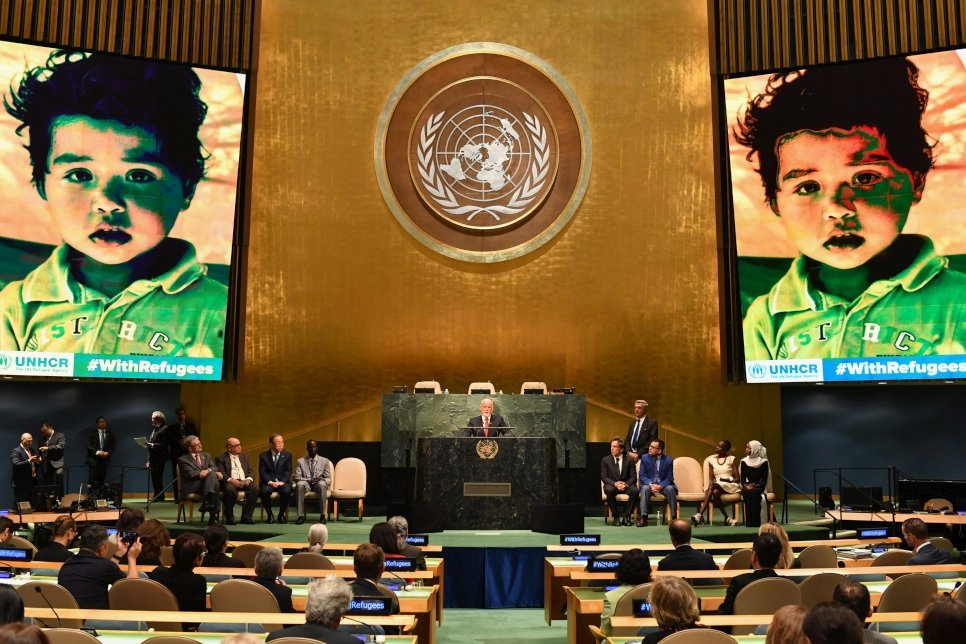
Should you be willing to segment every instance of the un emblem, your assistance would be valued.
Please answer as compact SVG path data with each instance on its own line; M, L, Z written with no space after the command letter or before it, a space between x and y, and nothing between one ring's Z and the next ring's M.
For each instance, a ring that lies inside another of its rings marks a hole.
M500 450L497 441L490 439L480 439L476 445L476 451L479 457L484 460L494 459Z
M526 51L493 43L473 43L441 51L420 63L399 83L381 116L376 139L376 172L383 195L398 223L416 239L441 254L471 262L497 262L519 257L547 243L567 226L585 192L590 170L590 138L585 117L571 89L550 66Z

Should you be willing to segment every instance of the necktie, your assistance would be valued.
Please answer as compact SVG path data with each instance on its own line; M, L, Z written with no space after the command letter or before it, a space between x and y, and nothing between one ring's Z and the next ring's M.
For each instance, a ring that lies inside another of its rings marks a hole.
M35 466L32 461L31 464L31 478L34 478L36 474L36 470ZM28 457L28 461L33 456L32 451L25 448L23 449Z
M104 446L105 438L105 434L103 430L99 430L99 442L101 450L103 450Z
M484 436L487 437L489 436L489 418L487 417L488 418L484 418Z
M275 453L274 458L274 466L277 470L279 459L279 453Z
M619 474L621 470L621 458L619 457L615 459L615 463L617 467Z
M641 420L639 419L636 423L634 432L632 436L631 445L632 449L636 449L641 425Z
M310 479L314 480L315 478L315 462L314 457L310 462Z
M657 484L660 480L659 468L660 466L660 457L654 459L654 471L653 482Z
M196 453L194 456L196 463L199 467L199 469L202 465L201 459L199 454Z

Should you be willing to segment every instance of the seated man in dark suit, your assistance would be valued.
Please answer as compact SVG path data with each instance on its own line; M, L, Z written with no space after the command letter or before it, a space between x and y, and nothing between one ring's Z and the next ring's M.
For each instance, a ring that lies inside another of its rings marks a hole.
M259 454L259 474L260 496L266 515L266 523L272 523L276 520L272 513L271 500L271 494L276 491L279 496L278 523L287 523L287 512L292 492L291 480L292 476L292 453L284 449L284 437L279 434L274 434L269 437L270 449Z
M675 549L661 560L658 565L658 570L718 570L718 566L711 555L705 552L696 550L690 545L691 533L691 525L689 521L681 519L674 519L669 525L669 534L671 542ZM690 580L693 586L706 585L721 585L721 579L698 579Z
M760 579L778 576L774 569L777 564L782 551L782 545L778 538L771 534L767 533L757 536L753 542L752 565L754 572L742 574L733 578L726 592L726 596L719 608L718 613L724 615L734 614L734 601L739 592L751 583Z
M604 493L614 521L614 525L632 525L631 518L633 511L637 504L639 492L637 485L637 472L636 467L630 458L624 454L624 441L618 436L614 436L610 443L610 455L602 458L600 468L600 474L604 487ZM627 494L629 498L624 514L623 520L618 510L616 494Z
M354 552L353 559L353 569L357 577L349 584L354 597L372 597L385 596L391 598L391 614L398 614L400 610L399 600L394 592L379 583L385 568L385 555L380 547L370 543L358 545ZM386 634L398 634L398 629L391 627L386 627Z
M481 414L469 420L466 428L464 428L461 434L464 437L481 437L504 436L512 436L512 431L510 430L505 418L499 415L493 414L494 402L489 398L484 398L480 404L480 408Z
M180 495L202 494L204 501L200 509L202 513L209 512L209 525L218 521L218 495L221 481L224 475L216 467L214 462L209 453L203 451L203 446L199 437L193 435L185 438L184 445L187 452L179 458L178 462L181 481Z
M901 529L904 540L915 553L908 561L908 565L932 565L957 563L952 554L933 545L929 540L927 525L920 518L910 518L903 522Z
M349 586L345 581L333 575L314 580L308 586L305 614L306 622L302 625L296 625L274 631L267 636L266 641L272 641L279 638L304 638L330 644L358 644L359 640L352 635L337 631L339 625L348 608L353 595Z
M283 557L281 549L274 547L265 547L256 554L253 567L256 577L252 580L269 590L277 601L281 612L295 612L292 601L292 590L280 579L283 569Z

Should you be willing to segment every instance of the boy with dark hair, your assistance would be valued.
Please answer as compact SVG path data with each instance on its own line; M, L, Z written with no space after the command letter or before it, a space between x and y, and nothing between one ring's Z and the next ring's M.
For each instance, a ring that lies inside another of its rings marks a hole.
M0 294L0 349L8 350L222 357L227 287L206 275L207 268L197 260L192 243L168 237L181 212L188 208L204 172L205 155L197 135L208 108L199 97L200 80L189 67L62 50L52 53L45 66L29 69L4 98L5 110L21 122L16 133L28 132L33 185L48 205L53 222L63 240L46 261L20 281L10 283Z
M785 275L766 294L753 301L743 323L746 360L963 354L966 350L965 275L947 269L947 260L936 254L932 241L924 236L901 234L912 206L922 199L927 174L933 166L932 146L921 124L929 93L918 85L918 68L907 59L886 59L772 75L764 92L751 100L738 123L735 137L757 160L767 202L800 252Z

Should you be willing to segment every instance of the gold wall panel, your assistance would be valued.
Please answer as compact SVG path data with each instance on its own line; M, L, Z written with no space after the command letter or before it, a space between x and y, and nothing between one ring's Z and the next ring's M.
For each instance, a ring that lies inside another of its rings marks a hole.
M576 387L588 397L588 441L602 441L625 430L633 399L644 396L661 424L710 440L726 436L737 444L759 437L780 457L778 388L721 385L708 8L707 2L523 1L498 5L464 1L405 3L373 0L359 3L272 0L261 5L255 110L245 336L238 383L185 385L184 400L212 437L235 433L252 448L273 431L299 435L295 450L306 433L330 440L335 417L340 440L378 440L380 395L393 385L433 378L452 391L464 391L472 380L490 380L503 392L517 391L525 379ZM411 238L392 217L378 189L371 157L378 114L401 76L431 53L463 42L503 42L542 57L569 81L587 114L594 142L593 172L584 202L567 228L538 252L496 266L464 263L439 257ZM710 450L693 439L671 437L673 453L705 456Z

